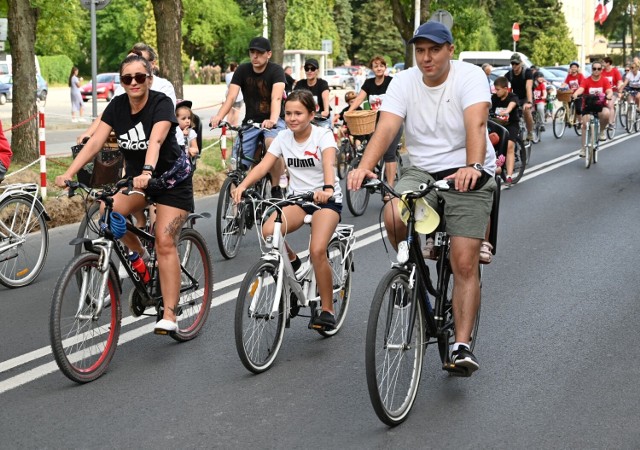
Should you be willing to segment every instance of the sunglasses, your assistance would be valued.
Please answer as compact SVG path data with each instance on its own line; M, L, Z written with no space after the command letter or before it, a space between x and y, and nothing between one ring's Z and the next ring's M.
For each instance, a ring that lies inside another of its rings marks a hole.
M598 67L596 68L592 68L592 71L601 71L602 69L602 67Z
M518 65L521 63L514 62L509 63L513 66L514 65Z
M130 85L134 79L139 84L141 84L145 82L147 78L151 76L151 75L144 73L138 73L134 75L124 75L120 77L120 80L121 84L126 85Z
M308 72L312 72L317 70L318 69L312 66L306 66L305 65L304 70Z

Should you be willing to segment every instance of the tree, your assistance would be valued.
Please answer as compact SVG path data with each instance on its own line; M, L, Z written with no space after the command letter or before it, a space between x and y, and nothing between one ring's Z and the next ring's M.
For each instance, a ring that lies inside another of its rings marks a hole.
M322 0L289 0L289 7L285 25L287 30L285 44L287 48L318 50L322 50L322 39L329 39L333 41L334 54L328 57L338 55L340 44L340 39L336 25L333 20L333 2L326 2Z
M182 0L152 0L154 15L156 22L158 42L158 53L160 61L160 73L172 83L175 89L177 98L183 98L183 74L181 58L182 42L181 22L183 17Z
M38 1L38 8L39 14L37 24L35 50L36 54L48 56L57 55L67 55L73 62L84 61L91 47L84 47L82 37L90 34L90 16L89 11L82 7L79 1L65 0L58 1Z
M413 0L389 0L392 10L393 22L397 28L404 42L408 42L411 38L415 30L414 18L415 14L415 4ZM420 3L420 11L419 15L421 23L425 22L428 17L431 4L431 0L422 0ZM410 67L413 63L412 47L406 44L404 54L404 60L406 68Z
M536 40L534 49L530 56L531 60L538 65L548 65L565 64L569 61L575 60L577 55L577 50L575 45L570 41L566 39L558 39L558 33L552 29L539 35Z
M404 58L405 54L405 43L413 34L413 27L409 36L405 40L394 26L394 14L389 8L388 0L372 0L362 4L354 15L354 35L351 47L352 56L357 62L366 64L375 55L383 56L389 65Z
M38 9L31 6L30 2L22 0L9 0L8 20L9 24L8 37L11 44L11 52L13 64L13 86L15 95L12 105L12 116L14 125L27 122L13 130L11 142L15 161L30 162L37 158L38 154L37 137L37 121L28 119L36 116L36 105L34 95L36 88L35 48L36 30L38 15ZM20 93L31 93L31 95L20 95Z
M335 4L333 10L333 18L339 37L339 45L335 45L334 54L336 54L336 59L339 64L343 64L345 60L350 59L348 55L348 50L352 40L352 31L353 11L349 0L335 0Z
M272 50L272 61L278 64L282 64L284 59L285 39L285 26L287 15L287 0L266 0L267 13L269 24L269 32Z

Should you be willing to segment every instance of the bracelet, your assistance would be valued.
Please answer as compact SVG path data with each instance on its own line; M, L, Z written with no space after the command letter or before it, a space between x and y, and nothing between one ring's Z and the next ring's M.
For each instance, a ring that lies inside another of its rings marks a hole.
M325 185L323 185L323 190L330 189L333 191L335 191L335 189L333 185L327 184Z

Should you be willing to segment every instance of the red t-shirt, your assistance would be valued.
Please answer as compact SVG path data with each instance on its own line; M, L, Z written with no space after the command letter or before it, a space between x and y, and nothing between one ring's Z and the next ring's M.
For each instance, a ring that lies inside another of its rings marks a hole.
M0 161L6 169L8 169L11 161L12 155L13 154L9 143L4 134L2 129L2 125L0 122Z
M621 80L622 80L622 77L619 71L616 67L612 67L612 69L608 72L603 69L602 74L603 77L608 79L612 86L612 87L616 87Z
M612 85L606 77L601 76L599 80L595 81L592 77L585 78L581 84L580 87L584 88L584 94L596 94L601 93L605 94L608 89L612 89Z
M546 92L546 87L545 83L540 83L534 88L533 93L534 101L536 104L541 103L546 103L546 101L544 97L544 93Z
M564 81L569 87L572 92L574 92L579 88L582 83L584 79L584 78L583 74L579 73L576 75L568 74Z

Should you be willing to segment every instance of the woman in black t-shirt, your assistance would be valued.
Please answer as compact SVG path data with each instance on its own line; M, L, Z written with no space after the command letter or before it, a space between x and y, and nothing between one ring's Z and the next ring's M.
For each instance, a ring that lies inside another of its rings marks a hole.
M330 88L327 81L318 77L318 73L319 65L317 60L310 58L305 61L304 67L306 79L298 81L293 90L299 90L304 89L310 91L313 96L317 106L316 110L325 120L321 121L317 119L316 125L331 129L331 122L330 115L331 111L329 99Z
M115 131L119 147L124 154L127 176L133 176L133 189L146 190L151 176L158 176L169 170L183 153L176 140L175 129L177 122L172 101L162 93L150 90L153 78L151 64L140 56L131 54L122 63L120 69L120 79L127 95L117 96L108 105L95 132L64 174L55 178L56 186L65 187L65 181L70 179L101 150L111 131ZM180 265L176 246L182 226L189 211L193 209L193 198L192 179L188 177L173 188L154 192L151 198L157 204L155 225L156 237L155 247L157 255L164 306L163 319L156 324L154 331L159 335L178 330L175 311L179 299L180 283ZM137 195L128 196L118 192L114 197L113 210L125 216L142 210L146 205L145 197ZM128 233L121 240L129 249L148 259L148 254L135 235Z
M364 83L354 102L349 106L349 111L355 110L367 100L372 110L378 110L382 104L385 95L389 85L392 81L392 77L385 75L387 65L385 59L380 56L374 56L370 62L370 67L373 71L376 77L367 79ZM395 180L395 175L397 170L396 149L402 137L404 126L402 126L385 153L383 157L385 164L385 173L386 181L393 187ZM384 200L387 201L391 198L386 194Z

